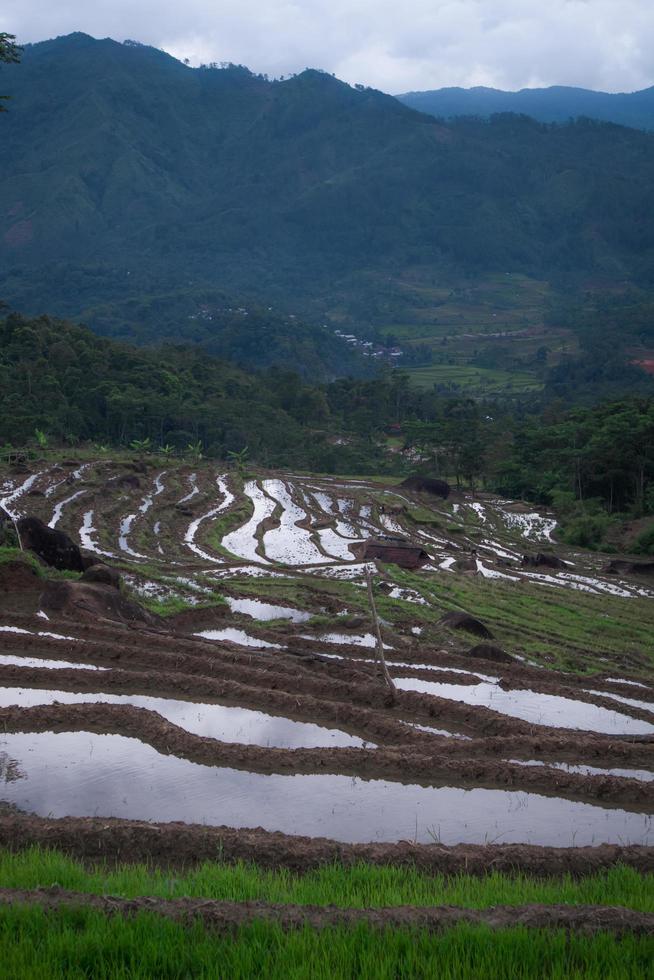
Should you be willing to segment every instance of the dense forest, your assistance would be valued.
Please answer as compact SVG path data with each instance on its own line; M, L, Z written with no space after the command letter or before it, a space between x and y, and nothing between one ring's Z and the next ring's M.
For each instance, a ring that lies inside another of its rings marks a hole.
M0 438L16 447L31 441L38 430L51 442L72 445L85 441L116 446L129 446L133 441L175 451L198 445L205 454L220 457L247 446L260 462L280 465L319 464L321 440L307 439L306 426L319 416L322 405L314 406L315 388L305 388L294 374L294 399L283 398L283 386L243 372L228 363L208 357L199 349L176 347L145 350L98 338L86 329L43 317L31 320L12 313L0 322Z
M16 309L77 317L109 334L142 333L141 315L152 322L154 302L162 335L170 336L179 320L177 302L214 290L322 321L325 309L340 304L363 322L379 291L397 278L415 278L424 284L509 270L568 284L596 280L650 284L654 281L654 232L648 217L654 188L654 135L588 119L557 126L514 115L440 122L374 90L352 87L316 70L274 83L239 66L191 68L156 49L78 34L26 47L21 64L5 66L4 85L12 97L0 144L0 294ZM398 318L416 299L396 286L394 307Z
M403 474L419 469L465 485L480 486L556 507L564 519L564 532L572 543L590 546L600 544L616 517L654 514L654 397L633 398L570 410L553 401L543 410L516 409L412 389L405 374L388 369L375 379L341 379L325 384L308 384L296 372L275 368L253 374L182 345L145 349L98 337L87 329L45 317L30 319L9 312L0 323L0 439L8 446L91 443L101 447L135 447L155 452L201 454L220 460L247 448L250 460L265 466L291 466L325 472ZM654 548L654 542L643 541L643 549Z

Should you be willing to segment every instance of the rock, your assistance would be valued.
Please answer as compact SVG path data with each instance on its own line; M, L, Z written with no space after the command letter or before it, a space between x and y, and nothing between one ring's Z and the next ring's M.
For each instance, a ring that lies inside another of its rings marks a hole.
M120 591L122 579L120 574L117 569L102 563L95 563L86 569L83 574L80 581L100 584L109 586Z
M96 583L64 580L48 582L40 600L40 608L46 612L83 621L90 621L97 623L102 621L159 628L163 628L163 621L133 601L125 597L112 586Z
M616 559L610 561L605 570L607 574L632 574L649 576L654 575L654 561L646 562L634 562L626 560Z
M493 635L483 623L465 612L452 611L447 613L439 620L439 624L447 627L451 629L462 630L484 638L492 639Z
M482 643L475 646L468 651L467 655L473 658L478 659L486 660L498 663L514 663L513 658L499 647L495 645L486 643Z
M83 571L86 571L94 565L101 563L96 553L80 549L81 554Z
M84 567L79 547L63 532L50 528L37 518L28 516L18 520L17 525L23 547L32 551L50 566L61 570L82 571Z
M422 492L425 492L445 498L449 497L450 489L449 484L445 481L433 478L414 475L404 480L401 484L402 487Z
M546 567L556 569L566 569L566 563L557 556L551 553L546 553L540 552L535 555L524 555L522 559L522 565L530 567Z
M463 558L455 561L451 567L458 572L477 572L477 565L475 559Z

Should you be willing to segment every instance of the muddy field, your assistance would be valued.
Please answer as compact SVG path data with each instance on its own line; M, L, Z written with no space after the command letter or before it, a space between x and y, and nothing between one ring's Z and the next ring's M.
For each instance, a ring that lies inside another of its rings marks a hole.
M7 806L0 822L0 843L51 839L87 855L111 849L124 858L155 852L157 835L184 854L203 850L203 834L243 842L249 856L275 852L280 863L320 861L319 854L348 855L348 848L386 848L388 860L449 861L463 848L473 869L475 849L515 868L530 853L535 863L575 868L575 855L616 856L648 868L654 842L654 692L651 655L653 585L645 576L611 574L603 556L561 548L552 516L483 495L453 494L447 501L379 483L272 474L241 477L202 467L71 461L1 478L0 506L12 516L33 515L70 536L87 554L121 572L120 588L37 571L19 557L0 563L0 796ZM401 538L427 554L420 567L409 569L362 559L366 539ZM397 690L391 693L378 665L364 575L372 572L388 668ZM460 630L439 622L445 612L465 612L479 623Z

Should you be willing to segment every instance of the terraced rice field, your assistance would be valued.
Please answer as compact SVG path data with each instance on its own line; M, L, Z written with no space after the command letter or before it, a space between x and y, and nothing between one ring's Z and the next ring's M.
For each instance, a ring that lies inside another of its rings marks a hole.
M156 617L126 621L80 603L56 610L48 601L48 579L16 571L16 556L1 566L0 673L0 797L6 805L0 839L22 831L36 840L52 827L102 819L140 827L139 821L171 822L253 835L260 848L269 834L299 855L316 847L385 845L414 853L418 847L563 848L570 858L582 847L648 848L654 843L654 681L652 677L652 587L647 581L608 575L601 555L576 553L557 544L554 518L514 502L457 492L445 501L377 482L277 473L252 473L245 479L209 466L132 465L105 460L6 476L0 504L10 515L35 514L123 574L122 593ZM380 535L403 536L429 555L423 567L410 570L361 559L361 543ZM485 622L492 643L509 655L494 661L492 650L469 652L481 639L439 623L444 612L466 612ZM378 663L365 583L366 570L372 572L387 664L397 690L386 687ZM566 563L558 568L524 566L521 556L539 551L555 552Z

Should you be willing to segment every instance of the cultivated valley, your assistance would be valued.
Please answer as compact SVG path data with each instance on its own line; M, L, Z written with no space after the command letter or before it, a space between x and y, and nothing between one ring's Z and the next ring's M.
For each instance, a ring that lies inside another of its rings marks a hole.
M0 807L0 944L10 977L648 977L654 953L654 397L650 227L652 134L585 119L559 126L520 116L435 120L381 93L313 71L275 82L236 66L192 68L151 47L73 35L29 47L0 77L16 81L0 150Z

